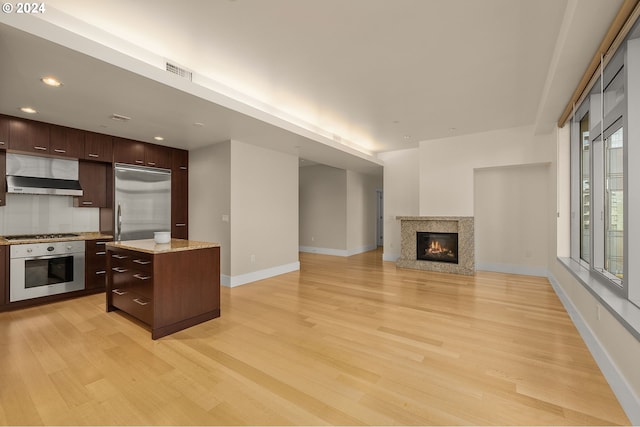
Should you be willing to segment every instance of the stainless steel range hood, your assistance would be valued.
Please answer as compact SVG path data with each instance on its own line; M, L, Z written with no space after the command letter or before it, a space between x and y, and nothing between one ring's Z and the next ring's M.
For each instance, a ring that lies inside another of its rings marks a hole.
M6 174L8 193L21 194L62 195L82 196L83 192L79 182L79 167L78 160L51 158L11 153L7 153L6 162L7 169Z

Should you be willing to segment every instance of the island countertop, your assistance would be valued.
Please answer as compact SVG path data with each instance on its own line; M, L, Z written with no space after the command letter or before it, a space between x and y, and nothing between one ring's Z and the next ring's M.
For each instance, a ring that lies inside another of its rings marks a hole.
M145 239L141 240L134 240L115 242L110 242L106 243L107 247L127 249L137 251L153 254L194 250L209 248L219 247L221 246L217 243L178 239L171 239L170 243L160 244L156 243L153 239Z

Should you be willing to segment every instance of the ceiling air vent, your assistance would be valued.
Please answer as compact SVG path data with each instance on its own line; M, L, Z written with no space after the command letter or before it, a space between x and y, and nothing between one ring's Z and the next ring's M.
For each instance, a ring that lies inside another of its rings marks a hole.
M166 71L167 71L178 76L182 78L189 79L187 80L192 81L192 72L184 68L166 61Z
M122 115L115 113L111 115L111 118L112 120L124 122L131 120L131 118L127 116Z

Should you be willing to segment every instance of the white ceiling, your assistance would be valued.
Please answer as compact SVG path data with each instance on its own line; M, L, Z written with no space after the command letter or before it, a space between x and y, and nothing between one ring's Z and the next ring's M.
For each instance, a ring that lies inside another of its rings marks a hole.
M0 113L23 116L18 107L29 104L40 111L35 119L151 142L154 135L163 135L166 145L191 149L230 139L266 146L322 163L369 173L380 173L382 162L375 157L378 152L416 147L419 141L531 124L540 132L550 132L623 0L190 0L181 2L161 0L47 0L44 15L0 14ZM193 82L185 81L163 70L165 59L194 71ZM52 73L64 82L63 88L53 89L39 83L39 78ZM123 124L108 119L114 112L133 118Z

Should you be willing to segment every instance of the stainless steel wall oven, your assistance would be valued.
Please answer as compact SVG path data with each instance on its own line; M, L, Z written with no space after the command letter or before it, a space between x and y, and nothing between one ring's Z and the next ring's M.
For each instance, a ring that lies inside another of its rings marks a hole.
M50 242L16 244L10 245L10 302L18 301L79 290L84 289L85 247L85 241Z

